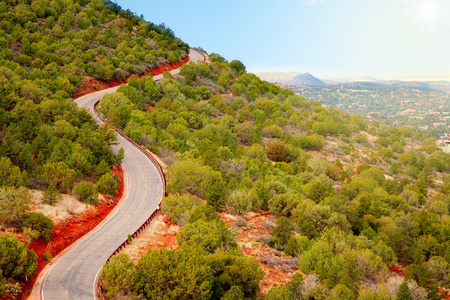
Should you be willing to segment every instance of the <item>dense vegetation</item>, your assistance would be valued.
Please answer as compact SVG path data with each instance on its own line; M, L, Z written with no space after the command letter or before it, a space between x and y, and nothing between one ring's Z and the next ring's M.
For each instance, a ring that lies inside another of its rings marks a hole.
M32 238L49 238L52 226L42 215L23 215L29 208L31 198L28 188L45 190L44 201L52 205L60 200L60 192L74 192L80 200L94 204L98 197L97 191L113 196L117 191L117 182L109 175L112 166L120 162L124 152L114 154L109 147L117 141L113 130L105 126L97 126L87 110L78 108L71 98L88 76L103 80L123 80L132 73L141 74L160 64L178 61L188 54L189 46L175 37L172 31L164 26L157 26L123 10L116 4L99 0L41 0L31 1L1 0L0 8L0 221L3 225L23 228L26 235ZM3 276L11 279L16 278L3 270Z
M178 236L179 250L150 250L135 267L126 255L117 255L104 269L103 275L110 296L119 293L152 299L164 295L173 299L257 299L258 285L263 275L257 261L241 254L235 235L224 223L214 210L243 214L250 211L268 212L279 216L271 236L262 240L285 254L297 257L299 271L288 285L273 288L266 296L270 299L438 299L437 288L450 285L450 175L450 156L435 146L435 140L409 130L366 122L356 115L350 115L339 109L328 109L245 72L245 66L237 60L229 62L217 54L211 54L212 64L202 63L184 65L177 79L166 73L158 84L150 76L130 78L129 85L102 99L100 112L129 136L160 156L168 166L168 197L164 200L163 211L183 229ZM103 80L122 80L132 73L140 74L161 63L177 61L187 55L188 46L174 36L169 28L148 23L110 2L80 0L0 1L0 217L3 224L22 228L29 237L47 239L53 224L40 214L23 214L30 208L30 188L45 190L44 201L51 204L60 200L59 192L73 192L83 201L95 204L98 192L115 194L115 180L109 174L112 166L120 162L123 153L114 154L109 147L117 141L114 132L106 126L97 126L88 112L77 107L70 99L88 76ZM12 282L32 276L36 270L36 256L14 237L0 237L0 293L16 294L18 287ZM387 284L388 265L403 264L407 275L403 284L392 287Z
M307 101L291 91L263 81L241 68L239 63L229 63L219 55L211 54L212 64L201 62L183 66L180 77L175 78L166 72L158 84L150 77L130 78L128 86L122 86L117 93L105 96L101 101L101 112L129 136L160 156L168 166L168 197L163 200L162 211L183 228L177 238L181 250L150 251L142 260L170 255L183 256L185 247L198 247L202 258L232 251L241 257L219 221L192 218L200 208L231 211L239 215L250 211L267 212L280 216L270 238L264 240L268 245L298 258L298 268L305 276L298 275L287 285L274 288L267 297L273 299L393 299L410 289L415 299L438 299L437 286L449 286L450 179L448 175L450 156L434 145L435 140L402 127L391 127L374 122L369 124L356 115L350 115L339 109L325 109L319 103ZM150 299L160 291L161 285L134 282L126 287L130 293L140 294ZM388 267L395 264L406 266L405 285L387 286ZM214 284L210 294L206 293L199 298L214 298ZM162 276L167 280L179 272L174 270ZM124 291L111 282L110 291ZM243 294L233 299L251 298L255 295ZM142 103L154 105L151 109L142 109ZM181 285L172 288L182 288L183 280L173 283ZM207 283L198 280L198 288ZM185 258L174 265L187 263ZM130 264L130 273L137 272ZM204 198L208 204L201 204Z

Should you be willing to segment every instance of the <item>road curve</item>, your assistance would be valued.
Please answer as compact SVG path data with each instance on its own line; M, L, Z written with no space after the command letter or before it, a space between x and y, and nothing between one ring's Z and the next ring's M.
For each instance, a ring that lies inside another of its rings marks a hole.
M91 300L96 299L96 281L103 265L114 251L127 239L128 235L134 233L149 217L157 208L163 196L164 191L163 180L159 174L157 168L152 161L130 142L123 137L119 135L119 147L124 147L125 155L122 165L125 171L125 190L123 199L108 217L92 231L74 244L69 250L65 251L55 258L52 264L47 268L48 272L44 275L40 287L41 299L45 300L64 299L82 300L87 299ZM75 100L78 105L87 108L92 111L94 105L104 94L115 92L119 87L115 87L83 96ZM204 60L203 55L191 49L190 60L195 61ZM179 68L170 72L174 75L179 74ZM162 79L162 75L157 75L154 80ZM94 116L99 123L100 121Z

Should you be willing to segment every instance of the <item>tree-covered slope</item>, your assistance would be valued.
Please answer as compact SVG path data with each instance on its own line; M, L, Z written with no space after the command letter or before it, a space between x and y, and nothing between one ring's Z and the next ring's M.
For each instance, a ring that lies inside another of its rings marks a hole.
M432 299L438 298L437 286L448 286L450 253L449 240L450 221L449 212L450 156L434 145L435 140L403 127L399 128L365 122L358 115L350 115L339 109L326 109L318 103L308 101L287 89L282 89L245 72L245 67L238 61L228 62L218 54L211 54L212 64L201 62L183 66L179 78L166 73L161 81L156 83L150 77L130 78L128 86L122 86L116 94L105 96L100 103L100 111L129 136L160 156L168 167L168 197L164 199L162 209L174 222L184 227L177 237L181 250L151 251L141 259L144 265L150 259L169 255L186 256L186 247L197 247L195 261L190 261L188 265L195 268L206 267L213 276L196 282L203 290L209 286L202 299L228 299L233 292L234 299L257 298L257 288L246 290L240 280L231 282L221 281L227 264L212 265L208 262L222 253L238 257L242 255L235 245L233 234L223 228L212 209L242 215L249 211L266 212L277 215L278 219L270 237L261 237L259 241L298 259L298 269L305 276L296 275L289 285L275 288L266 296L270 299L395 299L401 281L393 283L388 267L399 264L406 268L408 286L417 295ZM104 268L110 291L141 294L150 299L162 290L142 278L128 277L126 288L111 277L115 266ZM170 281L176 275L182 276L172 283L180 290L186 277L175 270L160 276ZM130 274L141 273L140 264L129 269ZM258 283L261 276L249 271L248 276ZM148 98L154 106L141 109ZM114 264L125 264L127 259L122 257ZM174 264L186 265L185 257ZM206 199L206 205L198 199Z
M115 131L105 126L97 126L87 110L78 108L71 98L86 79L91 77L106 81L122 81L131 74L142 74L161 64L176 62L187 56L189 49L188 45L175 37L172 31L164 26L157 26L121 9L118 5L108 1L39 0L35 1L0 1L0 224L7 227L26 228L22 216L30 207L30 188L44 190L49 203L57 202L59 192L74 193L83 202L96 202L98 191L107 194L114 194L117 183L109 174L112 167L122 159L123 152L113 153L110 146L116 142ZM4 279L1 274L9 280L15 279L0 266L0 283ZM0 287L0 294L5 290Z

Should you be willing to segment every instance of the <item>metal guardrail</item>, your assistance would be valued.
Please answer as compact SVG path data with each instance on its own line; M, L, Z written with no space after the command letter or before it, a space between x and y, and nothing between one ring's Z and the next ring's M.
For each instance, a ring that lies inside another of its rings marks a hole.
M100 100L94 104L94 108L93 110L95 114L103 123L108 124L112 128L120 135L126 139L136 147L146 156L150 159L157 169L160 176L163 182L163 195L166 196L166 187L167 183L166 178L161 166L155 158L144 148L133 140L127 136L120 130L114 126L107 120L100 115L97 109ZM130 236L131 240L139 235L150 223L157 215L160 211L161 199L158 206L155 210L145 222ZM107 263L113 256L117 254L130 243L130 239L128 237L109 257L106 262ZM97 285L97 290L101 300L105 300L104 293L103 295L104 287L103 281L99 278Z
M133 140L127 136L120 130L114 126L107 120L101 116L97 110L98 105L100 100L94 104L93 110L95 114L102 122L107 124L113 128L117 133L126 139L130 142L136 147L145 155L150 159L157 169L160 176L163 181L163 192L164 196L167 196L166 191L167 180L161 166L151 153L144 148ZM131 236L132 239L138 236L150 223L156 216L160 210L161 200L159 205L146 222L139 227ZM102 279L100 278L97 283L97 290L99 295L102 300L106 300L106 299L103 293L104 289L104 285ZM119 253L123 248L129 244L129 239L127 238L110 256L107 260L106 263L115 255ZM206 57L201 51L195 51L202 55L205 61Z

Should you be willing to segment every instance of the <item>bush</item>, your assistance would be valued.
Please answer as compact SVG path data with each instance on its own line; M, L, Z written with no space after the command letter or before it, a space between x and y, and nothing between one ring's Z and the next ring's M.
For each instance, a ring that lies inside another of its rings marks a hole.
M213 253L220 249L223 250L229 250L238 248L233 234L228 229L222 220L216 221L205 221L201 219L187 225L177 234L177 241L181 248L184 245L195 245L208 252Z
M180 226L184 226L188 221L190 217L192 211L195 206L199 204L199 199L195 196L186 193L180 195L180 194L167 197L163 198L161 209L162 213L168 216L170 220L171 220L175 223Z
M43 202L51 205L55 204L61 201L62 197L58 190L59 189L54 188L56 187L52 184L49 185L49 186L44 192L42 199Z
M295 236L291 236L288 241L287 245L284 250L287 255L296 256L308 250L310 247L312 243L306 236L301 236L299 237Z
M287 162L288 151L286 147L283 143L279 142L273 142L268 145L266 149L266 154L268 158L269 159L276 162Z
M229 195L226 202L227 207L231 208L233 210L239 214L245 213L251 211L253 206L251 205L254 201L254 196L251 191L247 190L233 190Z
M101 177L97 183L97 189L100 193L108 195L116 195L118 191L117 188L118 183L117 182L110 173L106 173Z
M24 280L27 278L33 277L37 269L37 256L34 251L29 249L21 242L15 237L10 236L0 236L0 270L3 276L7 278L11 278Z
M361 134L356 134L354 138L355 142L360 143L358 144L363 144L363 145L367 144L368 141L367 137Z
M105 264L102 270L101 277L107 289L107 297L112 297L116 294L120 293L124 293L126 295L132 294L132 288L135 283L133 277L135 267L132 261L128 255L122 252L117 255L113 256L107 264Z
M94 204L97 203L98 199L98 194L94 185L92 182L81 181L74 189L74 191L77 197L77 199L83 202L88 203Z
M323 139L320 135L314 134L306 137L309 143L309 148L312 150L318 151L322 149L324 146Z
M22 216L22 224L26 227L30 228L39 232L40 233L39 237L45 239L43 240L49 241L52 232L53 224L52 220L41 213L33 212L29 212L31 213L27 213Z
M272 235L282 244L285 245L287 244L294 231L294 227L290 219L289 219L285 217L279 217L276 222L276 226L273 229Z

